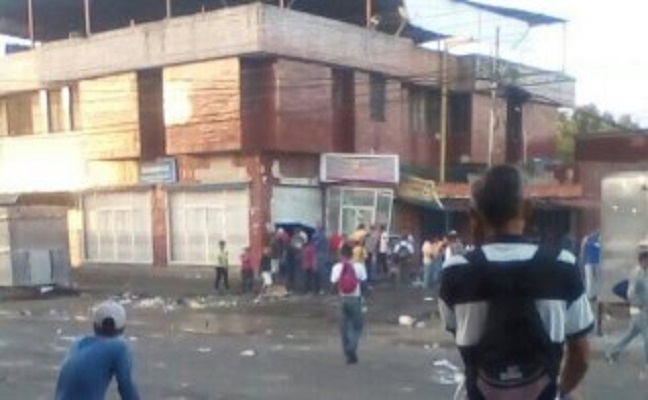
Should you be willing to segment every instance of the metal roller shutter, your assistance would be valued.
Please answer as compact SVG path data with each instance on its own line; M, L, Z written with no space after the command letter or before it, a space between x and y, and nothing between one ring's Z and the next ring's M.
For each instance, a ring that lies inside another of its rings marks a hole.
M169 193L170 260L174 263L193 265L214 265L214 256L220 240L225 240L229 251L230 265L239 265L238 257L243 248L249 246L249 190L225 190L193 192L189 191Z
M114 263L152 263L152 226L151 217L152 209L150 192L122 192L118 193L101 193L84 196L85 256L88 261Z

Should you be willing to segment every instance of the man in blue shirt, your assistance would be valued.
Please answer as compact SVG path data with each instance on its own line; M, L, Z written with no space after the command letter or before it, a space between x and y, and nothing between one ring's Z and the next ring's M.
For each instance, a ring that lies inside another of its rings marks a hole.
M132 360L130 350L126 342L120 338L124 330L126 322L126 312L121 305L113 301L107 301L99 305L94 312L94 327L95 335L89 335L81 338L72 345L60 371L56 389L55 400L104 400L108 387L114 375L116 379L120 395L122 400L140 400L138 392L132 378Z
M590 301L596 301L600 287L601 279L600 261L601 257L601 252L600 235L598 231L595 231L584 238L581 248L581 260L583 268L584 280L587 295Z

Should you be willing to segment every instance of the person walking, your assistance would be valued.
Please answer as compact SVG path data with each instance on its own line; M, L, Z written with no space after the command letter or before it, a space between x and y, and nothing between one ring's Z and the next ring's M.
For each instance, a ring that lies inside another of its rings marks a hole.
M609 362L614 363L618 362L620 355L625 349L636 337L640 336L643 342L644 356L644 362L640 370L639 375L640 379L646 379L648 371L648 242L640 244L638 258L638 264L631 272L628 282L627 298L630 304L630 322L628 328L619 341L606 351L606 358Z
M254 290L254 268L250 248L246 247L241 255L241 288L243 294L252 293Z
M262 284L260 292L260 296L266 295L270 290L273 284L272 262L271 251L270 247L265 247L260 261L260 272Z
M355 364L359 362L358 353L358 347L364 324L363 310L362 287L363 283L367 281L367 274L364 264L352 261L352 249L349 244L344 244L340 252L342 260L333 267L330 280L333 285L337 285L338 292L340 297L340 328L342 347L346 360L347 364Z
M307 293L318 294L320 290L319 275L317 268L316 251L314 243L311 241L304 246L302 267L304 272L304 292Z
M228 252L226 248L226 242L222 239L219 243L219 247L216 258L217 265L215 269L216 275L214 286L217 292L220 288L221 282L223 282L225 290L230 290L229 279L229 256Z
M118 302L108 301L98 305L94 311L93 321L94 335L86 335L73 343L64 361L59 373L56 386L54 400L104 400L113 377L117 382L118 391L122 400L139 400L140 397L132 376L132 354L127 342L121 338L126 326L126 311Z
M433 280L433 264L435 256L435 244L436 240L432 238L431 239L425 240L422 246L421 250L423 270L423 288L426 290L430 290L432 286Z
M384 276L388 274L389 270L388 264L389 248L389 234L387 230L385 225L381 225L379 229L379 237L378 248L377 261L379 274Z
M471 400L498 400L505 399L542 400L569 399L587 372L590 355L587 334L594 328L594 317L573 254L555 247L533 244L523 236L525 225L531 214L529 202L524 199L524 189L520 172L513 166L502 165L493 167L473 188L474 209L471 214L483 236L483 243L470 253L453 255L445 261L441 278L439 308L446 330L452 333L465 366L467 397Z
M371 225L369 231L369 232L364 241L367 257L365 261L365 264L368 276L368 281L373 282L377 275L377 257L379 237L380 234L378 230L375 225Z

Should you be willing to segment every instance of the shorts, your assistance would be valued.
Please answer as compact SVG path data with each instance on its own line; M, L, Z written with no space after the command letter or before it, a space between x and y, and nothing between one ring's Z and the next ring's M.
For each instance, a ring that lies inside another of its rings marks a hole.
M262 280L262 284L264 287L268 287L272 286L273 283L272 274L271 272L262 272L261 275Z

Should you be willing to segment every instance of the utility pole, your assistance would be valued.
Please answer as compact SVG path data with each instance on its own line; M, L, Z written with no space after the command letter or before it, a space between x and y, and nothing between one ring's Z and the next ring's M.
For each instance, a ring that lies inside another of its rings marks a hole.
M494 150L494 141L496 122L497 91L498 87L499 65L500 30L499 25L496 29L495 50L492 62L492 67L490 88L491 100L489 120L488 149L488 165L490 168L493 164Z
M373 0L365 0L366 2L366 27L370 27L371 25L371 20L373 16Z
M440 148L439 183L445 183L446 179L446 169L447 147L448 109L448 93L447 70L447 61L448 45L444 40L442 51L440 55L441 59L441 96L440 119Z
M85 32L85 36L88 37L91 35L91 13L90 6L91 8L90 1L92 0L84 0L84 10Z
M35 46L35 38L34 17L34 13L33 0L27 0L28 14L28 30L30 42L30 45L33 49Z
M171 19L172 17L172 0L165 0L166 16L167 19Z

